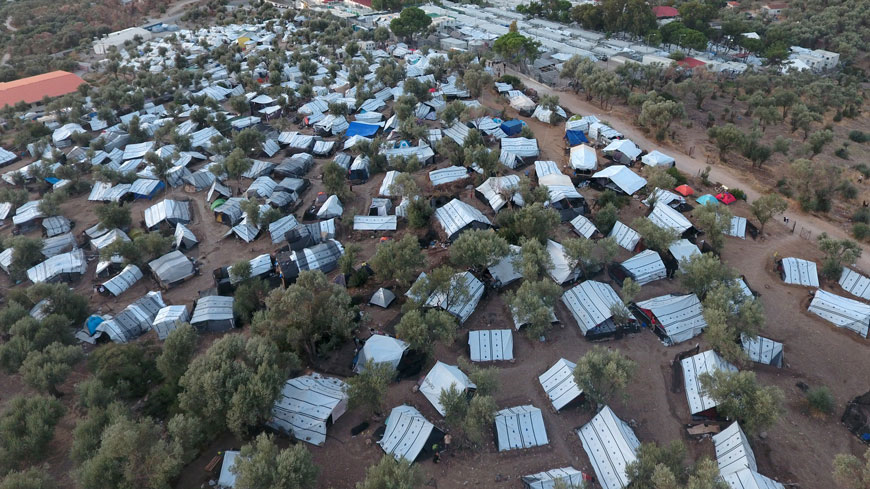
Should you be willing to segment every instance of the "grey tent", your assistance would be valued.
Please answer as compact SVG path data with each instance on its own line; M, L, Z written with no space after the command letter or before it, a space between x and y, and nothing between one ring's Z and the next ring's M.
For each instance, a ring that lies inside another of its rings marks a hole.
M396 298L395 294L389 290L384 288L379 288L372 296L369 303L375 305L379 306L383 308L387 308Z
M226 331L232 329L235 325L233 310L234 297L221 296L207 296L197 300L190 324L200 331L215 332Z
M188 257L179 251L175 250L148 263L156 279L160 282L163 287L168 288L178 284L196 273L195 267Z
M165 340L168 335L177 328L180 323L187 322L190 316L186 305L170 305L159 310L152 323L152 329L157 333L159 340Z
M181 223L177 223L174 235L175 243L175 249L189 249L198 244L198 240L191 230Z
M107 334L112 341L118 343L125 343L140 336L149 330L159 310L166 306L159 292L148 292L145 296L129 305L119 314L115 317L99 324L96 329L96 333Z

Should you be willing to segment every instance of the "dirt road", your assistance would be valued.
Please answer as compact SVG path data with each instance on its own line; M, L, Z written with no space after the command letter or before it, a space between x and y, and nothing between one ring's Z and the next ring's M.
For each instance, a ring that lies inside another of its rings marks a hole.
M555 89L509 69L512 75L519 76L526 85L534 89L540 94L551 94L559 96L561 105L575 114L594 115L608 122L614 128L636 143L640 147L647 150L659 149L675 158L679 169L685 173L696 175L705 169L708 165L711 167L710 180L725 186L740 188L745 192L749 202L772 190L763 187L749 174L739 174L737 170L720 164L716 165L708 163L702 154L704 148L697 148L692 157L682 148L653 141L644 134L642 130L630 123L618 118L614 111L605 111L569 90L565 91ZM795 234L809 232L810 241L823 232L839 238L851 238L848 227L802 212L795 203L791 201L789 210L786 214L790 218L789 229L794 225ZM855 265L866 273L870 273L870 248L862 243L863 254Z

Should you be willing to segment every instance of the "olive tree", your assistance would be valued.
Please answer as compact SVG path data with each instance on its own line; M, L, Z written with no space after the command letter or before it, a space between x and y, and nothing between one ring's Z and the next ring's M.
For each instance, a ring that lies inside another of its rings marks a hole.
M755 373L751 371L742 371L738 372L721 370L717 370L711 374L706 372L699 377L703 393L714 401L717 406L717 412L722 416L739 421L742 428L748 435L754 435L776 423L783 411L783 404L784 396L781 390L774 386L764 387L758 384Z
M617 396L625 397L625 391L634 375L637 365L634 361L615 350L599 346L595 346L578 360L573 373L575 381L586 397L596 405L604 405Z
M294 444L285 449L280 449L270 434L262 433L250 443L242 446L241 450L231 470L236 476L235 489L291 489L315 486L319 469L314 463L308 449L301 443Z

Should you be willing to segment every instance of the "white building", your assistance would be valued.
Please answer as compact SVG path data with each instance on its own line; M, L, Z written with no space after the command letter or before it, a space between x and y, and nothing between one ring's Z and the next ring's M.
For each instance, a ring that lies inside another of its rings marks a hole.
M132 27L111 33L100 39L95 41L93 46L95 54L99 55L103 55L107 54L111 47L120 48L128 41L134 41L138 35L142 42L147 41L153 37L151 32L140 27Z

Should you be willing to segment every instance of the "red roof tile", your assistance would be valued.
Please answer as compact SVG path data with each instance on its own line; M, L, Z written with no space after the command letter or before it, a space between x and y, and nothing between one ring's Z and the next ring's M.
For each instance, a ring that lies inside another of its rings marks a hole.
M657 18L668 18L675 17L679 16L679 11L675 8L671 6L652 6L652 11Z
M0 83L0 108L8 105L13 106L17 103L22 101L28 104L41 101L45 97L56 97L75 92L78 86L85 83L78 75L64 71L52 72L3 83Z
M693 69L697 67L705 65L706 63L697 59L691 57L687 57L682 60L678 61L677 60L677 64L685 68Z

